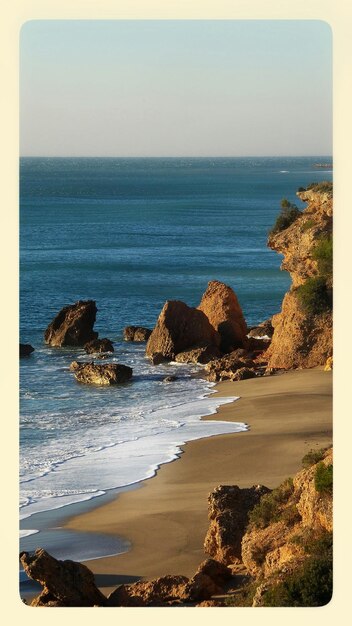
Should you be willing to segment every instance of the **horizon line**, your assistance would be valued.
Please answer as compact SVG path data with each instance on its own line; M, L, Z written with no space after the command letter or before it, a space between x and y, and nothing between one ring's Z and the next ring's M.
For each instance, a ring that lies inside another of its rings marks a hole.
M287 154L279 155L256 155L251 155L19 155L19 158L121 158L130 159L153 158L157 159L164 158L174 159L181 158L185 159L188 158L195 158L199 159L204 158L222 159L231 158L309 158L316 157L323 158L321 157L333 158L333 154L311 154L291 155Z

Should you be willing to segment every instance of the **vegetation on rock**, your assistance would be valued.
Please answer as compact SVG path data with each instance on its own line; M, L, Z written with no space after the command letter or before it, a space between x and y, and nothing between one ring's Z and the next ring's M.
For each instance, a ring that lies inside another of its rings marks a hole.
M326 278L322 276L307 278L306 282L299 286L296 291L300 304L306 312L308 314L312 316L319 315L332 309L332 291L327 285Z
M286 229L302 214L296 205L290 202L285 198L281 202L281 211L277 218L275 223L269 234L272 235L282 231Z
M333 465L327 465L323 464L325 463L319 462L316 468L315 477L315 488L318 493L325 493L332 494L333 482Z

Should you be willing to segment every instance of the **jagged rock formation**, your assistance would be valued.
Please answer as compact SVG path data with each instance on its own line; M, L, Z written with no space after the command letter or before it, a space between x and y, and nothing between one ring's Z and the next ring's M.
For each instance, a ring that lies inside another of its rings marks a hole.
M97 309L95 301L90 300L88 301L79 301L72 305L66 306L61 310L47 328L44 335L45 342L53 347L68 346L82 346L98 337L98 333L92 330L95 322Z
M26 552L20 553L20 560L26 574L31 578L37 581L43 586L43 590L40 595L31 602L31 606L80 607L88 607L96 605L102 606L106 605L106 598L98 589L95 584L93 574L85 565L68 560L63 561L57 560L41 548L38 548L32 556Z
M306 281L319 275L319 263L314 257L314 251L322 237L329 238L332 233L332 191L324 191L324 185L318 185L297 193L298 197L309 204L302 213L288 228L270 236L268 242L269 247L285 256L280 269L288 271L292 278L292 285L283 300L281 313L273 316L272 321L274 331L271 344L266 354L268 361L268 367L287 369L296 368L309 368L325 364L327 359L332 353L332 314L331 310L322 311L317 313L305 311L299 296L299 289Z
M156 325L148 341L146 348L146 355L151 358L155 353L159 353L168 360L173 360L177 354L195 346L204 345L220 346L220 336L214 329L206 316L202 311L188 306L184 303L180 301L167 301L164 306L160 314Z
M208 516L210 521L210 525L205 539L204 546L205 552L217 560L226 565L237 563L241 560L241 544L242 538L248 523L248 513L259 501L262 495L270 491L268 488L259 485L246 489L241 489L237 486L228 486L220 485L208 496Z
M96 339L89 342L84 345L84 349L87 354L96 354L110 352L114 352L114 348L112 342L106 338L101 339Z
M21 344L20 342L19 347L19 355L21 358L24 357L30 356L30 355L34 350L34 348L29 344Z
M198 307L206 315L214 329L219 332L221 339L220 349L224 352L230 352L237 348L245 346L246 342L247 326L239 303L237 297L232 288L219 281L210 281Z
M205 550L229 566L239 562L243 564L249 577L253 606L320 606L330 600L332 581L331 535L333 510L332 503L332 448L324 451L311 451L308 460L309 467L298 472L293 479L288 479L274 491L261 487L247 489L219 486L209 497L209 511L210 525L205 541ZM234 598L234 605L242 607L241 600ZM307 598L314 603L307 605ZM266 599L272 594L268 605ZM258 488L262 493L257 497ZM272 604L273 596L277 603ZM245 605L249 606L247 597Z
M125 341L143 342L148 340L152 332L152 330L148 328L136 326L129 326L124 329L123 333L123 337Z
M93 362L89 363L79 363L75 361L71 363L70 370L74 372L75 378L81 383L99 385L112 385L127 382L132 376L133 372L132 368L121 364L113 363L98 365Z

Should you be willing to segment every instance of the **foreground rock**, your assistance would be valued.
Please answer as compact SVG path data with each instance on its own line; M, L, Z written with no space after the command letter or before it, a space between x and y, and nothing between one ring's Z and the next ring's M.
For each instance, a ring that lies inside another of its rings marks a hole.
M148 340L152 332L152 330L148 328L136 326L129 326L124 329L123 333L123 337L125 341L143 342Z
M31 353L34 352L34 348L29 344L21 344L20 342L19 347L19 355L21 358L24 357L30 356Z
M97 310L95 301L90 300L88 301L79 301L72 305L66 306L61 310L47 328L44 335L45 341L48 345L55 347L66 346L82 346L98 337L98 333L92 330L95 322Z
M101 339L96 339L89 342L84 345L84 349L87 354L96 354L110 352L114 352L114 348L112 342L106 338Z
M96 605L102 606L106 605L106 598L97 588L94 581L94 575L86 566L69 560L63 561L57 560L46 552L43 548L38 548L32 556L26 552L20 553L20 560L26 574L32 579L37 581L43 586L43 590L40 595L31 602L31 606L80 607L88 607Z
M208 495L208 516L210 521L210 525L204 543L204 550L208 554L225 565L241 562L241 544L244 533L248 523L248 513L259 501L262 495L271 491L267 488L259 485L258 486L245 489L241 489L237 486L225 486L221 485Z
M70 370L74 372L76 379L81 383L99 385L112 385L126 382L131 379L133 372L132 368L121 364L112 363L99 365L94 363L79 363L75 361L70 365Z
M269 367L285 369L298 368L310 368L324 364L332 354L332 312L330 302L332 286L332 268L328 266L328 244L332 235L332 191L324 191L324 184L297 193L298 197L309 204L299 217L287 228L270 236L268 242L269 247L285 256L280 269L288 271L292 279L292 286L283 299L281 312L271 318L274 330L271 344L266 354ZM326 247L320 264L316 257L316 249L325 241ZM305 307L301 295L303 286L309 290L309 308Z
M188 577L178 575L172 576L167 575L151 581L122 585L109 595L108 600L108 606L163 606L178 601L183 592L185 586L189 581Z
M239 347L246 346L246 341L247 327L240 304L232 288L219 281L214 280L209 282L198 309L205 313L214 329L219 332L221 339L220 349L224 352L230 352Z
M203 312L197 309L189 307L184 303L180 301L167 301L164 306L160 314L156 325L148 341L146 349L146 355L151 358L155 353L159 353L165 358L169 360L174 360L177 354L184 351L200 345L209 345L218 347L220 343L220 335L216 332Z

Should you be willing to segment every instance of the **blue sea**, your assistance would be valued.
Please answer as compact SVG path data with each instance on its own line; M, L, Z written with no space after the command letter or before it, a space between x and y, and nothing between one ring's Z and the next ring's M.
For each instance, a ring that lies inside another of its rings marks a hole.
M250 327L279 312L282 299L291 282L288 274L280 271L281 256L266 247L268 232L276 219L283 196L303 208L295 192L312 182L333 179L331 170L314 168L315 162L331 162L331 157L294 158L22 158L20 168L20 339L36 348L34 354L20 362L20 482L23 549L36 545L47 547L38 515L64 508L67 516L75 503L100 503L106 494L153 476L160 464L176 459L183 444L193 439L247 429L247 424L200 420L201 416L214 414L218 406L232 399L216 398L211 384L199 377L201 366L171 364L152 366L144 356L145 345L123 342L122 331L126 325L154 326L165 300L178 299L197 307L210 279L222 281L234 288ZM68 368L73 359L91 360L82 349L50 348L44 344L43 331L62 307L82 299L95 299L98 309L95 330L114 342L115 351L111 360L132 366L134 374L131 383L111 388L96 388L78 384ZM92 558L90 540L77 543L77 554L55 553L66 558ZM178 380L166 385L163 379L172 373Z

